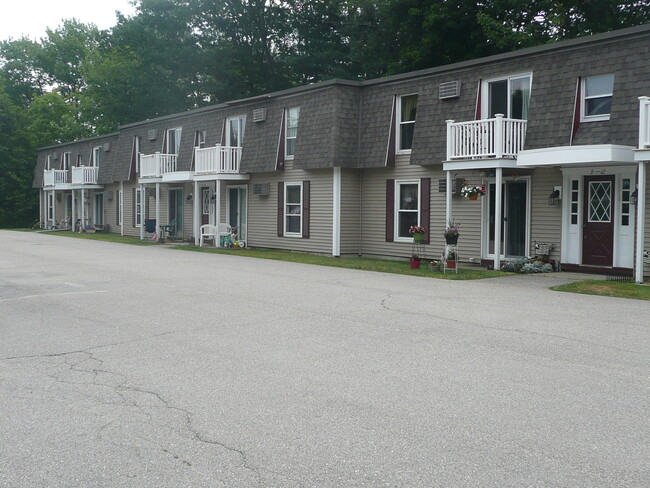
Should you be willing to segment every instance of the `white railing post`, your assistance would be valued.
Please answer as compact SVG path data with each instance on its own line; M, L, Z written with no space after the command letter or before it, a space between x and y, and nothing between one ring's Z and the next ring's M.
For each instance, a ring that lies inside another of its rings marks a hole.
M450 119L446 120L447 128L447 160L451 160L454 157L455 153L453 141L453 129L452 125L454 122L454 120Z
M642 96L638 98L640 102L639 113L639 150L650 146L650 97L646 96Z
M495 120L494 143L494 151L496 159L500 159L503 158L503 145L504 123L503 114L495 114L496 122Z

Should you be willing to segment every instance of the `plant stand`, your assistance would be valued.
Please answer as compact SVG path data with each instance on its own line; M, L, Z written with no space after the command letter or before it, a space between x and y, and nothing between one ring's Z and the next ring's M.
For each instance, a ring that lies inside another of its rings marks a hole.
M421 261L425 259L426 255L425 245L421 242L418 242L414 241L412 245L412 255L416 255L419 256Z
M458 250L457 244L446 244L443 252L441 261L443 266L443 271L446 275L446 271L449 270L454 272L458 275L458 263L459 259ZM455 258L453 261L453 268L451 265L452 260L448 260L447 257L450 252L454 252Z

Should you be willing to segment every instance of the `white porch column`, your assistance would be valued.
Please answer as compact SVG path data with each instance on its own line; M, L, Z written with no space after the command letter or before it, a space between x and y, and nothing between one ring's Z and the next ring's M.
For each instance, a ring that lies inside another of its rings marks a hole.
M160 217L160 183L156 182L155 193L156 204L155 210L156 228L156 232L160 238L160 230L161 226Z
M77 211L75 201L75 189L71 190L72 194L72 198L71 199L72 203L71 216L71 228L72 232L76 232L76 213Z
M39 189L39 223L42 222L44 222L43 213L43 192L45 192L41 189L40 191Z
M647 161L639 161L638 169L637 212L637 234L636 251L635 280L638 284L643 282L643 258L645 231L646 184L647 174Z
M140 184L140 240L144 240L145 228L146 204L146 197L145 186L142 184ZM137 197L133 204L136 207L136 215L138 210L137 205Z
M445 228L451 222L452 218L452 178L451 171L446 171L446 210L445 219L446 217Z
M333 230L332 253L334 257L340 257L341 227L341 167L333 167L333 209L332 207L333 214Z
M199 182L194 180L193 210L193 227L195 247L199 245L200 237L199 235L200 231L201 222L200 221L200 205L202 205L202 195L199 194Z
M85 191L82 187L81 192L81 200L80 204L81 208L81 230L85 229L85 221L86 217L85 212Z
M502 168L498 167L496 168L495 195L495 219L494 252L495 250L494 267L495 270L500 270L501 266L500 252L501 244L502 212Z
M218 228L220 223L221 205L221 180L217 179L215 182L215 196L216 200L215 211L215 224Z

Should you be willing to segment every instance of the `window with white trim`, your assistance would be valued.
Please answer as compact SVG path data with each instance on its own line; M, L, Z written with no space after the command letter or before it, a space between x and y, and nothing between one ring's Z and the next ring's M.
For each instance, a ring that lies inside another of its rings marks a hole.
M497 114L502 114L507 118L527 120L528 116L531 88L532 74L528 73L526 74L514 75L491 80L486 80L483 85L485 89L483 93L487 94L486 101L482 108L483 118L493 118Z
M417 106L418 94L399 96L397 109L399 115L398 122L397 139L398 137L397 146L399 152L408 152L411 150L415 125Z
M63 155L63 170L67 170L66 171L70 169L71 157L71 152L64 152Z
M102 148L101 146L97 146L92 149L91 158L91 166L98 167L100 166L102 157Z
M205 148L206 132L205 130L201 130L196 132L196 147L201 148Z
M135 164L135 174L139 176L139 168L141 152L142 136L134 136L133 153L132 160Z
M244 138L245 127L246 119L246 115L241 116L233 117L227 119L226 140L226 146L235 147L242 147Z
M582 105L581 122L609 120L610 116L614 82L614 74L604 74L595 76L585 77L582 81Z
M293 107L286 109L286 132L285 156L288 160L294 157L297 136L297 132L300 112L300 107Z
M118 219L118 225L123 225L123 191L119 189L118 194L118 216L117 221Z
M284 235L300 237L302 236L302 215L303 211L302 204L303 200L302 195L302 183L287 183L285 186L285 194L284 198L285 206L285 222Z
M172 129L168 129L167 133L166 154L178 154L179 147L181 139L182 128L174 128Z
M46 163L45 168L46 170L50 170L51 168L51 159L52 159L51 155L47 155L46 158Z
M411 180L399 181L398 179L395 183L395 241L412 242L412 237L409 232L410 227L416 225L420 225L420 180Z
M76 166L79 167L82 165L82 155L80 154L78 154L76 160Z
M134 204L135 212L135 227L142 227L142 218L143 202L142 193L141 189L137 188L135 190L135 200Z
M621 194L621 226L630 226L630 217L631 213L630 210L631 184L631 178L623 178L621 183L622 187Z

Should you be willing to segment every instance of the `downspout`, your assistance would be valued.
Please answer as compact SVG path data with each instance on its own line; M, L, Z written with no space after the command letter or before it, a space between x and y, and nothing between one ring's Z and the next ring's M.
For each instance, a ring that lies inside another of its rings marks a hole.
M333 231L332 254L335 257L340 257L341 231L341 167L333 167L333 209L332 207L333 214Z
M199 235L200 223L199 204L202 204L202 195L199 195L199 182L194 180L193 212L193 224L194 240L195 246L198 246L200 237Z
M502 213L502 176L503 170L500 166L496 168L495 197L495 221L494 250L495 254L494 261L494 270L496 271L500 270L501 266L500 250L501 246Z
M644 250L645 226L646 189L647 169L647 161L639 161L638 169L637 208L637 223L636 262L636 272L635 281L639 284L643 283L644 268L643 255Z

